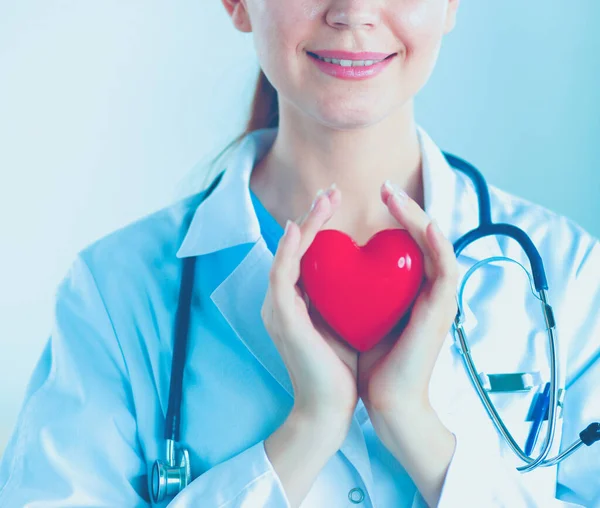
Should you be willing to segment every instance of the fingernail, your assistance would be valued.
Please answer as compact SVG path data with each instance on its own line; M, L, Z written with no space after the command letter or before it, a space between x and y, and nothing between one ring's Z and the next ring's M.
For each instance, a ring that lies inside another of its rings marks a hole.
M387 190L392 193L393 198L401 205L407 202L408 196L404 190L400 188L397 184L393 183L389 180L386 180L384 185Z
M334 183L326 190L326 194L329 196L331 196L332 195L334 191L337 187L335 183Z
M319 198L324 192L324 190L323 189L319 189L312 203L310 210L311 211L313 210Z
M433 228L438 235L442 235L441 229L440 228L436 220L434 219L433 218L431 222L433 226Z
M284 235L287 234L288 230L289 230L289 226L291 222L292 221L288 219L286 222L284 231Z

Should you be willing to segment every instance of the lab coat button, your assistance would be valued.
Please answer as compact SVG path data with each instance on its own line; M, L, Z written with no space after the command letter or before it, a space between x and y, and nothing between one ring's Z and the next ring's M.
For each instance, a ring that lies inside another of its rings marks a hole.
M352 503L357 504L361 503L364 499L365 496L363 490L360 488L354 488L349 491L348 496L349 499Z

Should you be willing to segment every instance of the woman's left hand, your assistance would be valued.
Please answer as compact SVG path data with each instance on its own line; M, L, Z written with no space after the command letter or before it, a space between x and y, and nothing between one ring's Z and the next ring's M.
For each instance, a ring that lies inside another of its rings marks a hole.
M400 323L401 332L394 330L372 349L358 355L358 394L362 399L376 433L383 444L406 470L429 506L437 506L447 471L455 450L456 438L439 418L429 403L429 383L439 353L457 312L456 290L459 271L452 244L436 228L428 216L415 201L406 196L399 201L391 197L394 191L382 186L381 198L400 225L405 227L423 252L425 277L412 309Z
M359 354L358 365L358 390L376 430L379 422L385 428L390 423L385 420L420 410L430 410L428 392L430 378L442 345L455 317L457 311L456 290L458 279L458 266L452 245L443 235L420 206L395 185L389 188L384 184L381 190L381 198L393 216L408 232L417 243L423 253L425 278L411 310L403 320L405 324L400 334L395 330L369 351ZM394 197L393 188L399 190L398 198Z

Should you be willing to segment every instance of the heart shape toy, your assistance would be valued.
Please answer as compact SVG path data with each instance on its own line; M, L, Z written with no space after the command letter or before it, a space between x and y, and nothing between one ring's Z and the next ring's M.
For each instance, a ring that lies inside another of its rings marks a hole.
M424 273L424 258L419 246L405 229L386 229L374 234L364 246L359 246L349 235L337 230L320 230L301 260L300 283L313 305L327 323L347 342L360 352L369 350L384 338L407 312L419 292Z

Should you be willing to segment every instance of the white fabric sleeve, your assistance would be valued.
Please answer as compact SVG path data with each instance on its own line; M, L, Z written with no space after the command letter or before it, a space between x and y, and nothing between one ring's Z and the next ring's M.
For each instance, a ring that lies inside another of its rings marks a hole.
M570 344L567 359L566 394L564 402L564 420L562 440L562 450L578 439L580 432L593 422L600 422L600 241L590 237L590 241L586 243L582 262L578 266L571 286L568 291L568 307L563 319L567 319ZM582 446L570 457L558 465L557 486L557 494L558 498L592 507L600 506L600 441L590 446Z
M479 440L474 437L455 433L456 441L456 448L445 478L437 508L453 508L459 506L472 506L523 508L568 508L582 508L586 505L568 503L556 499L553 492L536 492L523 480L522 475L510 464L505 462L499 454L489 453ZM412 508L428 508L427 504L417 490Z
M266 454L263 440L255 445L227 461L215 466L194 480L174 498L168 506L172 508L182 508L192 506L209 506L217 508L251 508L256 507L291 508L282 485Z
M125 506L129 507L150 506L147 480L148 468L138 440L135 411L126 364L109 316L89 268L80 255L75 260L57 289L52 332L31 376L15 427L0 464L0 505L4 508L42 507L49 508L84 506L107 507ZM171 503L173 507L194 506L227 507L268 506L288 508L283 488L268 459L262 441L232 458L211 469L190 483Z

